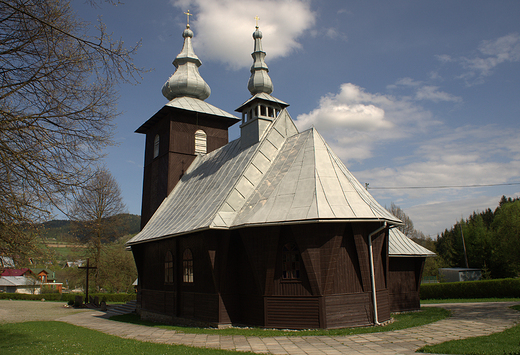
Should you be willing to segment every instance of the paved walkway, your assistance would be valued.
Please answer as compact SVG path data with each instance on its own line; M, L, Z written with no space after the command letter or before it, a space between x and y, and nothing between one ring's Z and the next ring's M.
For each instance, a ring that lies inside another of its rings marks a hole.
M104 314L98 311L84 312L57 318L56 320L100 331L124 338L167 344L179 344L196 347L203 347L241 351L251 351L257 353L286 354L375 354L414 354L417 349L425 345L435 344L451 340L484 335L502 331L520 322L520 312L507 308L519 302L499 302L495 303L476 303L429 305L443 307L452 311L452 317L428 325L396 331L367 334L344 336L263 337L226 336L178 333L174 331L111 321L103 317Z

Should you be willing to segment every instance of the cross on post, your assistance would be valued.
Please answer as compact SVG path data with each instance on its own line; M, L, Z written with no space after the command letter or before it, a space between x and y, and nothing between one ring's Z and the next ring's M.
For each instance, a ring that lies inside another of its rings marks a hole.
M89 258L87 258L87 265L82 267L77 267L80 269L86 269L86 292L85 303L88 303L89 297L88 299L89 281L89 271L97 269L97 267L89 265Z
M256 15L254 19L256 20L256 28L258 28L258 21L261 19L257 16Z
M193 15L192 13L191 15L188 9L187 12L183 13L187 15L187 25L189 28L189 20L190 16L194 16Z

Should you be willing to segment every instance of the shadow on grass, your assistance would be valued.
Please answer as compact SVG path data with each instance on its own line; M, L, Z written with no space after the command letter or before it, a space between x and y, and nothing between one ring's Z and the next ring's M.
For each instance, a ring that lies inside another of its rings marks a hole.
M135 324L152 327L157 327L184 333L222 335L236 335L265 337L288 336L339 336L390 331L409 328L423 325L435 322L446 318L450 316L450 311L442 308L432 307L424 307L421 311L398 314L393 314L394 322L385 326L377 326L335 329L330 329L326 330L322 329L297 330L284 330L244 327L246 328L237 327L222 329L188 327L164 324L141 320L137 314L129 314L114 316L110 318L111 320Z

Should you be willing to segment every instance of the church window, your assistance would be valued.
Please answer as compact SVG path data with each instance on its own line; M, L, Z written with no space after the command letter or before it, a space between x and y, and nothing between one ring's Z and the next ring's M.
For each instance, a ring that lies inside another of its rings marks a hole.
M192 253L190 249L185 249L183 253L183 282L188 283L193 283L193 258Z
M153 149L154 153L153 154L153 158L156 158L159 154L159 145L160 141L159 139L159 135L157 134L154 139L154 145Z
M207 150L207 137L206 133L202 130L197 130L195 133L195 153L198 154L206 154Z
M272 107L268 107L268 116L270 117L274 117L274 109Z
M172 253L169 251L167 251L165 259L165 268L164 279L165 283L173 283L174 281L174 265Z
M263 116L267 116L266 111L266 106L261 105L260 108L260 115Z
M282 253L282 279L290 280L291 279L300 279L300 254L295 244L296 243L288 243L283 246Z

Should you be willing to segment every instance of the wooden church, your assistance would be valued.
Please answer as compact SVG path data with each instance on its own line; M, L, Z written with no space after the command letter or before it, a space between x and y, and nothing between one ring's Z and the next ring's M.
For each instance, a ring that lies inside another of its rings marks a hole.
M389 246L390 229L402 223L375 200L347 169L315 129L299 132L287 110L288 104L272 96L273 87L264 58L266 54L262 49L262 35L257 26L253 35L254 43L253 62L248 87L252 97L237 108L239 118L205 102L211 91L197 70L201 63L192 48L193 33L188 25L183 33L184 46L174 61L176 71L163 86L162 93L170 101L136 131L146 136L141 232L128 242L134 256L138 271L138 308L142 318L222 327L234 324L281 328L335 328L378 324L389 320L391 311L419 308L418 288L424 260L428 253L406 238L398 245ZM228 127L240 122L241 137L228 143Z

